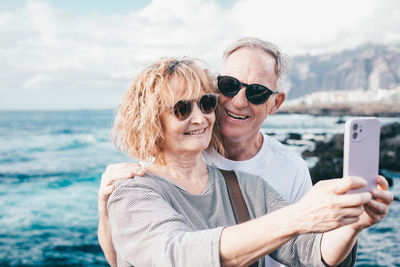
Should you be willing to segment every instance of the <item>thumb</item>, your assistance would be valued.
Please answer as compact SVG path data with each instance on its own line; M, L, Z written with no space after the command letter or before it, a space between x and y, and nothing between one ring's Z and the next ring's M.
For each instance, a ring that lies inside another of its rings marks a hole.
M360 188L367 186L367 182L362 178L357 176L347 176L337 180L339 181L335 191L339 194L343 194L347 192L351 189L355 189Z

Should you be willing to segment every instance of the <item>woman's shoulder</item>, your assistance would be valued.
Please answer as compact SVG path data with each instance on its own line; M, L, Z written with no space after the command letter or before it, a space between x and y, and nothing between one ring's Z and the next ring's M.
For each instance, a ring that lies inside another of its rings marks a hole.
M268 189L269 190L274 190L268 182L264 180L261 176L253 174L246 172L235 170L230 170L234 172L236 176L241 188L252 187L257 188L261 187L264 188L264 187ZM213 166L208 165L210 169L215 170L213 171L218 172L223 176L222 172L221 171L222 169L217 168Z
M153 192L164 196L171 186L170 183L163 178L150 173L147 173L142 176L136 176L130 179L124 179L118 180L114 182L115 189L113 194L120 194L127 191L142 191Z
M263 197L271 200L272 199L283 200L283 197L266 181L261 177L260 176L244 172L236 171L235 170L236 175L237 175L240 186L244 192L249 195L262 195Z
M265 182L263 178L261 176L249 173L248 172L238 171L235 170L236 175L238 178L239 179L249 181L260 183Z
M220 173L221 176L224 176L223 172L226 171L230 171L234 172L239 182L239 184L256 184L263 183L264 181L260 176L256 175L241 171L233 170L225 170L218 168L215 167L211 165L208 165L209 171L211 170L212 171L215 173Z
M236 176L241 189L245 192L251 191L254 192L254 189L259 188L263 188L265 184L265 186L269 186L267 182L265 182L263 178L260 177L260 176L245 172L234 170L229 170L227 171L232 171L234 172ZM219 173L221 178L224 176L223 172L224 170L210 166L208 167L212 169L217 173Z
M257 175L246 172L241 171L233 170L235 173L239 183L241 187L244 186L262 186L265 184L269 185L268 184L263 178Z
M256 189L257 191L261 189L263 190L271 188L271 186L261 177L257 175L246 172L240 171L235 171L238 181L242 189L248 191L254 192Z
M146 174L141 177L135 177L131 179L117 180L119 181L114 182L115 188L109 197L108 200L107 206L111 216L118 217L122 217L126 216L126 213L135 214L139 213L144 210L148 210L152 207L164 207L166 203L170 203L169 193L160 177L154 177L150 174Z

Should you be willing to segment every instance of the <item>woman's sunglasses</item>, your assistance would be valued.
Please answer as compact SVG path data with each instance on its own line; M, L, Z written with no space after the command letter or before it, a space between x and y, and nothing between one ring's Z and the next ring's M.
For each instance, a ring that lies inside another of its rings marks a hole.
M205 94L198 99L196 100L182 100L178 101L174 106L169 105L167 106L171 107L175 116L178 120L184 120L188 118L192 112L193 108L192 103L196 102L199 108L202 112L204 114L209 114L215 111L215 110L217 106L218 98L218 94L215 94L211 93L209 94Z
M218 84L218 88L221 93L225 96L229 97L233 97L240 91L242 87L246 87L245 94L247 99L250 103L258 105L264 103L268 100L270 96L277 93L262 85L258 84L250 84L242 83L237 79L233 77L229 76L217 76Z

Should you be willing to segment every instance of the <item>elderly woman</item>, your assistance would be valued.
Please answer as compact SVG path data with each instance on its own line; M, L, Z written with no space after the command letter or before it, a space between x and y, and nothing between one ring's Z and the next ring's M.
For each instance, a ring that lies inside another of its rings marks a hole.
M257 261L263 267L263 256L269 254L278 261L290 266L321 266L342 264L347 266L354 264L356 236L361 229L372 224L370 217L363 207L371 198L370 192L345 196L341 210L330 211L333 201L340 201L327 193L322 182L297 203L286 207L285 201L261 177L239 172L236 175L252 220L237 225L224 178L219 170L207 165L202 156L202 150L213 148L223 154L220 138L214 123L218 98L215 89L214 81L208 71L190 59L163 59L148 67L135 78L120 106L114 125L115 142L120 150L139 160L149 162L146 175L139 179L117 181L108 202L110 228L119 266L245 266ZM365 186L365 181L357 177L335 180L342 193L350 189ZM317 196L323 201L314 204L313 199Z

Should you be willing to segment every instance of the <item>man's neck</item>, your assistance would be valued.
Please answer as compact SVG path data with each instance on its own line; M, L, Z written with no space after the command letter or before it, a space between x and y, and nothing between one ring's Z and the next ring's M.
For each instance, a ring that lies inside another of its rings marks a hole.
M263 142L263 135L258 131L255 135L247 137L246 139L240 138L242 139L233 139L223 138L223 143L225 150L226 154L226 158L232 160L237 161L241 161L248 160L254 157L260 150L262 146Z

